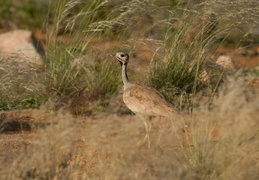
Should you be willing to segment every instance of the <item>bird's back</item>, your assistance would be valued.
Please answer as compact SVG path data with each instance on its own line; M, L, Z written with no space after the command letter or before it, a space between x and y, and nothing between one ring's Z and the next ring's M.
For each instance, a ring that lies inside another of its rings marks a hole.
M163 116L167 117L172 116L178 114L176 110L172 107L170 103L167 102L162 94L158 91L157 90L150 87L137 85L135 84L131 84L124 92L123 96L123 100L130 110L131 110L136 113L140 113L152 116Z

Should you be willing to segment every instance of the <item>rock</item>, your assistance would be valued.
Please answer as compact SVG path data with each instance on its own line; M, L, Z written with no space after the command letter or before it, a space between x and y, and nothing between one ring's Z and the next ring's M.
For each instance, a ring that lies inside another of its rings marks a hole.
M209 81L209 76L206 70L204 68L204 71L203 69L199 75L199 79L200 77L201 82L205 83Z
M43 47L40 42L39 42L31 31L23 30L16 30L1 34L0 35L0 58L3 59L8 59L7 63L23 65L24 64L39 68L40 68L44 67L45 57L45 52Z
M30 98L36 95L42 94L45 90L45 74L44 67L45 55L44 50L40 43L34 36L32 32L24 30L17 30L1 34L0 35L0 93L0 99L7 99L2 102L8 102L8 104L3 106L2 109L17 108L17 100L26 98Z
M225 55L221 55L221 57L220 55L216 61L216 65L217 64L221 66L225 69L230 70L234 70L235 68L234 64L233 64L232 60L229 56Z

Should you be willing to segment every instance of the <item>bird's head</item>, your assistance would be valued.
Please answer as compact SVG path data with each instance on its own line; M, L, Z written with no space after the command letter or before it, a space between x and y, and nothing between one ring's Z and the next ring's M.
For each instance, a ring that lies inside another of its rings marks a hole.
M129 62L129 55L127 53L121 52L117 52L114 56L119 62L125 65L126 64Z

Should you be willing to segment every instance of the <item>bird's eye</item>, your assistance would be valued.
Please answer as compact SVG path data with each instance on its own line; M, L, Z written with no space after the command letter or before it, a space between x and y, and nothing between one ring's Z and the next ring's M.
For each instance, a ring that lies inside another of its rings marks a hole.
M123 57L126 55L122 54L119 56Z

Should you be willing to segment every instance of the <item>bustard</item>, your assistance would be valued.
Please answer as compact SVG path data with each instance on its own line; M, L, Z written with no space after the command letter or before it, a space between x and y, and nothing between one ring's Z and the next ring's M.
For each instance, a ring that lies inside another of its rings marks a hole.
M149 116L153 116L174 117L178 117L178 113L172 106L169 102L167 102L163 95L157 90L151 87L134 84L129 81L127 74L127 65L129 61L129 56L127 53L121 52L117 52L114 56L120 63L122 71L122 78L124 86L123 100L127 107L142 119L145 125L145 127L147 134L144 140L148 139L148 145L150 148L149 132L151 128L151 125L146 121L146 117Z

